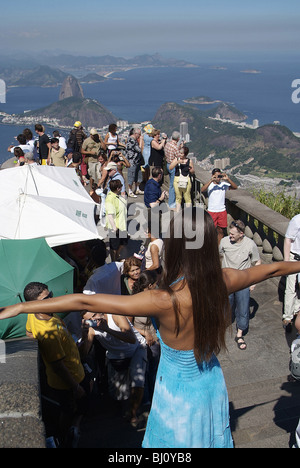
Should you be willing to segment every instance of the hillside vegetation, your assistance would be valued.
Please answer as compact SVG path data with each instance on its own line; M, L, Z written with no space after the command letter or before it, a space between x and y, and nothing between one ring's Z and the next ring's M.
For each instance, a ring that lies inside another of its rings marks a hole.
M98 127L102 127L116 121L116 117L107 109L96 100L72 97L70 97L54 103L48 106L25 114L28 116L32 116L54 118L54 117L60 121L60 125L72 126L77 119L85 123L85 126Z
M184 121L188 123L191 141L188 146L196 155L198 159L206 159L210 154L214 154L213 158L219 158L230 157L232 167L246 163L244 167L239 166L239 170L246 173L263 171L275 176L277 172L279 176L300 180L300 140L286 127L272 124L263 126L256 129L248 128L240 128L234 125L209 118L218 114L223 118L239 121L242 113L231 107L226 107L227 116L222 115L220 111L224 112L223 103L208 112L203 112L192 106L183 106L173 102L169 102L160 107L155 116L152 123L156 127L170 135L174 130L178 130L180 123Z

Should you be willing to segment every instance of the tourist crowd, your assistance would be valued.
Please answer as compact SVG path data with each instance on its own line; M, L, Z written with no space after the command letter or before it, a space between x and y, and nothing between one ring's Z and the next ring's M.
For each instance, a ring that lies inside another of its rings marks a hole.
M95 221L106 228L107 242L98 239L53 248L59 255L74 267L74 292L91 296L99 293L130 296L159 287L164 269L164 242L161 236L161 225L156 233L150 220L152 209L164 203L167 210L178 212L192 206L191 190L194 167L189 155L189 150L176 131L169 138L151 125L132 128L126 142L119 141L116 124L111 124L104 140L93 127L87 136L80 121L76 121L67 141L56 130L50 139L41 124L35 125L36 139L28 128L17 139L17 144L8 148L14 157L1 168L35 164L74 168L81 181L99 207ZM38 339L44 366L43 392L47 402L44 406L44 417L48 436L56 435L61 446L76 446L81 418L86 413L90 392L107 393L116 401L128 401L126 417L133 426L138 425L138 412L143 405L151 404L161 348L156 329L149 316L142 317L85 311L69 314L62 320L49 314L30 315L27 324L27 335ZM240 220L233 220L228 227L225 200L225 192L238 186L218 168L212 171L211 179L200 190L208 196L208 213L218 234L219 260L223 267L243 271L261 263L257 245L245 235L246 225ZM145 239L133 255L128 254L127 212L129 199L134 199L142 195L147 214L147 224L144 228ZM232 313L232 320L236 320L236 341L239 351L248 349L244 337L249 327L249 305L251 285L231 293L228 298ZM300 260L300 214L289 227L285 249L285 260ZM287 293L289 309L284 316L284 326L289 325L300 308L296 290L297 276L292 275L289 280ZM29 283L24 294L26 301L44 300L53 296L47 285L40 283ZM53 401L59 404L61 409L58 428L51 417ZM165 177L169 177L168 191L162 189Z

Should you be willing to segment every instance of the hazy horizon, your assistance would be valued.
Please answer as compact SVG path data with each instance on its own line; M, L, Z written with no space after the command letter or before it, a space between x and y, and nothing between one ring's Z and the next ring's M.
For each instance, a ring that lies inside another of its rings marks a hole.
M300 2L293 0L286 2L279 0L272 0L244 2L237 0L189 0L185 2L174 0L152 0L151 5L135 0L129 3L119 0L113 2L92 0L82 3L77 0L53 1L49 4L42 4L36 0L28 0L25 9L22 1L6 2L1 12L0 48L8 54L20 53L37 54L47 51L58 51L74 55L97 56L110 55L118 57L133 57L137 55L158 53L167 58L175 58L190 61L217 60L254 60L272 57L272 59L289 56L299 56L300 34L299 26L300 10Z

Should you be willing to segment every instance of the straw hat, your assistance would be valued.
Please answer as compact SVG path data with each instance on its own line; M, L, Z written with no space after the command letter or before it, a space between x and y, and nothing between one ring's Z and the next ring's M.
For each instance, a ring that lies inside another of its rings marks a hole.
M152 124L148 124L148 125L144 127L144 131L147 133L151 133L154 129L153 125Z

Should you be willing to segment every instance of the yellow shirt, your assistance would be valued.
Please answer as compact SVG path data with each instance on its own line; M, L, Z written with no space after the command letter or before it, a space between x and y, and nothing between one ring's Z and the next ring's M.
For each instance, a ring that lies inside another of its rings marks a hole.
M114 217L115 224L117 229L121 231L127 231L126 215L127 217L127 204L126 200L122 197L117 195L111 191L109 191L106 198L105 202L105 206L106 214ZM113 229L111 224L108 215L106 225L109 229Z
M33 314L28 314L26 329L28 332L32 333L33 337L37 339L39 343L39 347L46 369L47 380L50 387L61 390L68 390L69 388L66 384L53 370L52 363L63 359L64 364L77 383L81 382L85 376L78 349L71 335L63 323L59 318L54 316L49 320L43 320L39 319Z

